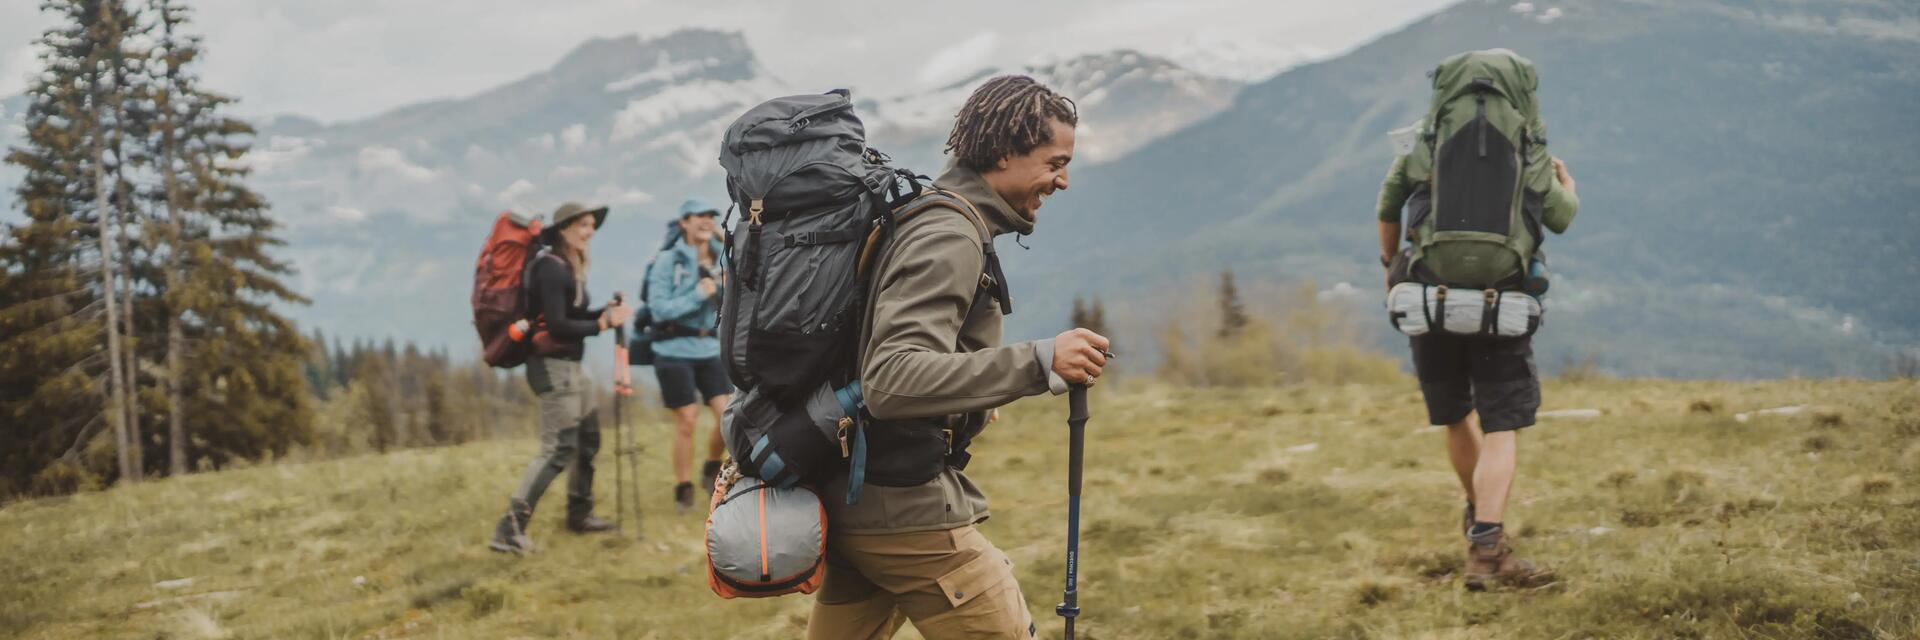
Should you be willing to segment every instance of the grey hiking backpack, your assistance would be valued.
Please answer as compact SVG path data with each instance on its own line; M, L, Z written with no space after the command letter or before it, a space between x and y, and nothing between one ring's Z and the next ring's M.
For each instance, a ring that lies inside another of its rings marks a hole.
M884 154L868 149L848 92L841 90L824 94L782 97L754 106L727 128L719 160L726 172L729 195L744 216L730 231L728 251L734 274L722 297L719 330L725 369L738 389L725 421L728 446L743 473L781 487L824 477L857 453L845 439L864 408L854 373L863 312L859 262L867 238L889 223L892 206L918 195L920 181L910 172L893 168Z
M954 209L970 216L982 231L989 277L1004 283L983 222L961 198L926 186L926 177L892 166L887 156L866 146L863 127L845 90L779 98L754 106L727 128L719 160L726 172L729 195L744 217L731 227L727 252L733 275L722 295L719 334L725 369L738 389L723 421L723 436L742 473L780 487L827 478L841 469L850 469L850 502L863 482L866 442L860 426L866 418L856 371L866 299L862 270L868 255L904 217L937 208ZM1003 287L994 289L1007 311Z
M917 195L901 193L901 181L918 188L911 174L891 167L884 156L866 148L863 125L854 113L847 91L785 97L758 104L728 126L718 160L726 172L729 195L745 217L731 230L729 250L734 277L722 298L720 335L726 370L736 387L757 392L784 408L791 408L835 373L848 369L855 354L852 344L860 320L859 289L855 273L862 242L897 200Z

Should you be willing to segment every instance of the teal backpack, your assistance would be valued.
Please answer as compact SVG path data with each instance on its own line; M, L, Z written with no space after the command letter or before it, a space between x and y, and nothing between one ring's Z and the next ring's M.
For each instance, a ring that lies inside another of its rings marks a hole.
M1535 95L1539 81L1532 62L1506 49L1494 49L1460 54L1443 61L1431 74L1434 91L1417 144L1407 159L1407 178L1420 183L1409 203L1412 277L1430 284L1473 289L1518 289L1542 238L1540 227L1545 195L1554 177Z

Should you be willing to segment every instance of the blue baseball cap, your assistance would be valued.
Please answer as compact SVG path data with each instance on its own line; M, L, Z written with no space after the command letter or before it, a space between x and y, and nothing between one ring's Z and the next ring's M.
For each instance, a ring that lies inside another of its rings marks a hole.
M719 209L713 206L706 200L697 196L693 196L686 199L680 206L679 213L680 218L684 219L690 216L706 214L711 215L719 215Z

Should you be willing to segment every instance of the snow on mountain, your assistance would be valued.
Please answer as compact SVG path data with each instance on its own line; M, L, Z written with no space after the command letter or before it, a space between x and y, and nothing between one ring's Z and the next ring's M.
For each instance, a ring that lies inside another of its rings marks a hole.
M1041 62L1014 69L983 69L932 91L862 102L860 111L875 145L890 152L905 165L931 172L938 169L938 156L954 114L975 87L988 78L1008 73L1028 74L1076 101L1082 118L1076 132L1076 150L1086 162L1110 161L1158 138L1228 108L1243 84L1194 72L1165 59L1129 50L1084 55L1055 62Z
M596 242L591 278L599 300L616 288L631 290L679 201L690 194L725 202L717 148L725 127L746 108L772 97L831 87L793 87L768 73L739 33L687 29L651 39L632 36L588 40L546 70L476 94L409 105L368 118L331 124L291 115L264 120L246 161L253 172L251 182L270 202L288 243L282 255L298 269L292 284L315 304L291 310L297 320L335 335L403 338L465 350L471 342L464 276L494 215L503 210L542 215L566 200L609 204L614 213ZM987 70L937 89L900 96L854 93L872 141L906 166L931 174L944 164L941 151L953 113L990 73L1027 72L1077 100L1082 116L1078 139L1083 163L1115 159L1133 148L1227 108L1243 85L1187 70L1165 59L1131 51L1116 51L1004 70ZM26 104L18 98L0 102L0 143L18 142L17 121ZM0 178L16 182L18 173L0 166Z
M1198 73L1250 83L1263 81L1295 66L1325 57L1328 52L1314 47L1295 45L1285 45L1258 38L1235 39L1212 36L1190 35L1174 43L1164 51L1165 57L1186 68Z

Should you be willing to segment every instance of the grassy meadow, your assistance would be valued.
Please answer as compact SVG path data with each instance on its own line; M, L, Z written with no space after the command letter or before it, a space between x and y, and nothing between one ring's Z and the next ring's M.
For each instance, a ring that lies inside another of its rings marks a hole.
M1428 428L1412 383L1218 390L1124 381L1095 388L1088 454L1081 578L1082 638L1920 638L1920 386L1911 381L1676 382L1603 380L1548 381L1546 410L1598 409L1598 417L1548 417L1522 435L1520 474L1508 523L1521 554L1557 569L1560 582L1538 590L1467 593L1460 586L1459 494L1439 430ZM0 507L0 634L28 638L790 638L802 635L811 597L723 602L704 583L700 514L675 515L671 509L664 422L652 412L631 421L653 441L644 450L642 535L580 537L559 531L564 492L556 483L531 530L542 551L524 558L490 553L483 542L535 446L529 438L205 474ZM1056 637L1063 561L1066 439L1063 398L1019 402L979 441L971 473L995 505L984 532L1012 556L1042 636ZM603 513L613 513L612 437L607 435L599 479ZM1736 415L1793 404L1809 407L1796 414Z

